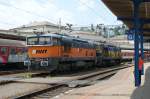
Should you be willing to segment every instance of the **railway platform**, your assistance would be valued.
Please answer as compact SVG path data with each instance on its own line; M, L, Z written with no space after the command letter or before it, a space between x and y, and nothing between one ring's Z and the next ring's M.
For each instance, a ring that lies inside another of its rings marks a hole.
M141 85L140 87L135 87L134 82L134 75L133 70L134 72L134 67L132 67L121 70L113 76L107 80L101 81L100 82L96 84L91 86L83 87L71 90L68 91L62 94L58 95L52 98L55 99L149 99L150 95L149 93L150 89L150 63L145 63L145 76L146 77L142 76Z

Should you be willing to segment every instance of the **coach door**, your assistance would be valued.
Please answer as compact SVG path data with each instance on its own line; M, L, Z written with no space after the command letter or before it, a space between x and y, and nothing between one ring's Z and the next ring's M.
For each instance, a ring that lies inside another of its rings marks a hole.
M0 50L0 63L6 63L8 58L8 48L6 47L1 47Z

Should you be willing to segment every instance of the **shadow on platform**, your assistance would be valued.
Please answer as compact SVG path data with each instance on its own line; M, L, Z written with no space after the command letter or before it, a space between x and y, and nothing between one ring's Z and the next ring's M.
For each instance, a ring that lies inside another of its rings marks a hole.
M148 68L147 69L145 75L145 81L144 85L139 87L135 89L131 96L131 99L150 99L150 67Z

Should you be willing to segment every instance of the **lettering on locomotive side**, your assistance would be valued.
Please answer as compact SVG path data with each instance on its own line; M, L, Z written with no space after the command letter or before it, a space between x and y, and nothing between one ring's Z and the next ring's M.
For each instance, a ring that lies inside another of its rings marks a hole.
M32 50L32 54L42 54L47 53L47 49L45 50Z

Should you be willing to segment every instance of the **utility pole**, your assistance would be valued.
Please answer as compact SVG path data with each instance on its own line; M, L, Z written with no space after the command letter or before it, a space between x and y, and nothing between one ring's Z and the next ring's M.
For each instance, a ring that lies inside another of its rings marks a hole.
M44 32L44 25L43 27L43 34Z
M61 18L59 18L59 33L61 33Z
M110 42L110 29L109 28L107 32L108 34L108 38L107 36L108 42L109 44Z

